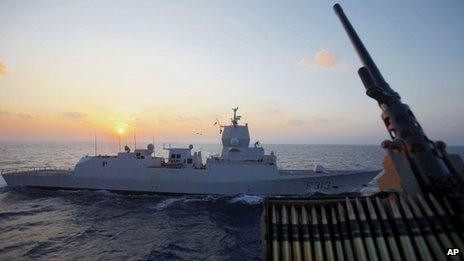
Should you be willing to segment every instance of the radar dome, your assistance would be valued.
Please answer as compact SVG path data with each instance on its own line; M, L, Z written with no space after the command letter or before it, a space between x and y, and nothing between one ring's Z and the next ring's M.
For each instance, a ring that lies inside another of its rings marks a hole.
M152 144L148 144L147 147L147 152L151 154L154 150L154 145Z
M232 138L230 141L230 145L233 146L238 146L239 144L239 139L235 138Z

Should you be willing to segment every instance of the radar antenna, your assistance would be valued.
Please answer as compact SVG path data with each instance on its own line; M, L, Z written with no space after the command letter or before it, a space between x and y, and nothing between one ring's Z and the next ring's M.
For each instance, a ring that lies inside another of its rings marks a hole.
M238 122L241 118L241 116L237 116L236 111L237 113L238 107L234 108L231 109L234 111L233 119L232 117L231 121L234 127L236 127L238 124Z

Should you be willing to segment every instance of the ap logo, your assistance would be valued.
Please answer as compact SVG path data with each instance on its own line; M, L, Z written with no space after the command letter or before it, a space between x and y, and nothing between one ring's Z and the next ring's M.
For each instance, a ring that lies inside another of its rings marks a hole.
M455 256L459 253L459 249L455 248L449 248L447 251L447 256Z

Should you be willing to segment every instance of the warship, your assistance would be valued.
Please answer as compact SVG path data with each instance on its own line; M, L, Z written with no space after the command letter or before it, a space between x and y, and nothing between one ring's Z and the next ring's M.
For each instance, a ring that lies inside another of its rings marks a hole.
M229 125L220 126L222 135L222 150L221 155L207 157L205 165L203 161L201 151L193 151L192 144L187 148L179 148L169 147L164 149L168 151L168 159L154 155L154 144L149 144L146 149L136 149L132 152L126 145L125 151L113 156L85 156L78 161L73 170L32 169L2 173L3 177L9 186L21 186L54 189L74 189L107 190L121 192L134 192L168 194L198 194L231 195L241 194L254 195L301 195L324 194L358 193L372 181L379 171L328 171L320 165L316 165L313 170L308 169L294 170L280 170L277 165L277 159L274 153L266 154L263 148L257 142L250 146L250 137L248 124L243 125L239 124L241 117L237 115L238 107L233 109L233 116Z

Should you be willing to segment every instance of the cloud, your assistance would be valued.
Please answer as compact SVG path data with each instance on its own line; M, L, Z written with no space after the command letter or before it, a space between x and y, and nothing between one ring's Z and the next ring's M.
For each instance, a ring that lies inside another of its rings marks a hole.
M63 113L63 116L71 119L82 119L86 117L87 117L87 115L82 113L76 112L66 112L68 113Z
M7 111L0 111L0 116L10 116L11 114Z
M284 112L283 111L283 110L278 108L274 108L274 109L269 110L266 112L272 115L278 115Z
M177 116L171 121L176 122L180 122L197 121L201 121L201 119L197 117L187 117L181 116Z
M19 118L25 120L35 120L36 118L30 115L22 113L20 113L16 115Z
M297 126L301 126L306 125L306 124L307 123L302 120L295 118L291 119L286 122L287 125L295 127Z
M340 60L334 52L324 49L323 49L318 52L315 55L313 59L309 58L305 55L299 62L299 64L308 67L318 67L323 69L330 70L344 67L345 63Z
M2 61L0 61L0 76L5 75L6 73L6 67Z
M218 114L213 114L213 116L212 114L210 118L213 119L218 119L222 117L222 115Z
M186 117L180 116L176 116L175 120L174 118L173 121L178 122L185 122L190 121L190 119Z
M37 119L37 118L31 115L22 113L17 113L19 114L15 114L16 117L20 119L27 120L33 120ZM0 110L0 117L3 116L9 116L13 115L13 114L7 111Z
M130 123L128 124L134 126L136 127L138 127L142 126L142 120L139 118L129 118L125 120Z
M323 118L318 118L314 120L309 121L305 121L300 119L294 118L292 118L286 122L287 125L293 127L299 127L304 126L317 125L324 124L330 121L330 120Z
M196 117L191 117L177 116L173 117L175 118L170 119L158 118L156 119L159 123L164 124L171 122L187 122L194 121L201 122L202 120L200 118Z
M324 118L319 118L315 119L312 123L316 123L314 124L320 123L324 123L329 122L329 120Z

